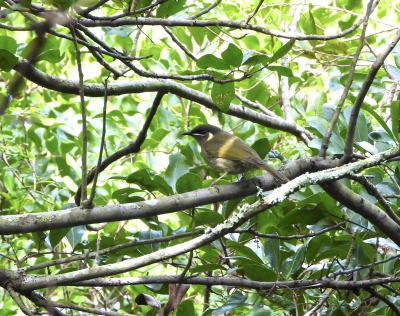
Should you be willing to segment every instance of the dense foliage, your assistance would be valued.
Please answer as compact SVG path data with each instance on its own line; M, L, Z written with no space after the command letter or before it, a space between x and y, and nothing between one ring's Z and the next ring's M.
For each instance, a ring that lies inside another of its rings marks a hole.
M1 315L171 315L400 315L400 213L399 126L400 38L398 1L265 1L104 0L60 1L1 0L0 5L0 271ZM235 174L219 180L216 187L210 185L219 175L205 164L196 141L180 134L202 123L215 124L239 137L293 181L282 185L260 170L250 171L241 182Z

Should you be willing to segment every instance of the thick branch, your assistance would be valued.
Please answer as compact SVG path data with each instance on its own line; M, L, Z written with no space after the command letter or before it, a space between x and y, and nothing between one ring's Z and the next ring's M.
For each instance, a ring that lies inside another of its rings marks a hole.
M175 275L169 276L150 276L136 277L101 279L96 279L74 283L77 286L115 286L160 283L172 283L195 284L210 285L215 286L219 285L264 290L278 289L283 290L289 290L305 288L327 288L348 289L365 288L367 287L396 282L400 282L400 278L390 277L381 278L369 280L351 281L339 281L328 278L324 278L321 280L303 280L272 282L266 282L254 281L241 278L223 277L189 277L182 280L180 275Z
M320 40L325 41L340 38L352 33L354 31L360 26L364 19L363 17L351 27L343 32L331 35L304 35L292 32L283 32L275 30L271 30L260 26L251 25L244 22L225 21L205 20L168 19L150 18L136 17L138 18L125 18L112 21L84 19L79 19L78 23L88 27L102 27L107 26L112 27L116 27L128 25L148 25L152 26L159 25L171 27L175 26L198 27L208 27L212 26L219 27L225 27L244 30L250 30L267 35L270 35L289 39L304 40Z
M219 109L210 96L201 92L185 86L172 80L164 79L143 79L129 82L115 83L109 83L107 92L109 96L137 93L164 91L175 94L178 96L200 104L214 110L219 111ZM79 95L79 88L78 81L61 79L55 76L47 74L32 66L27 60L20 58L19 63L13 68L17 71L23 73L27 79L41 86L58 92ZM281 118L268 116L245 107L231 104L226 113L247 120L269 127L290 133L300 137L302 133L309 134L302 128L296 124L290 123ZM90 97L104 97L104 88L103 84L84 83L84 95Z

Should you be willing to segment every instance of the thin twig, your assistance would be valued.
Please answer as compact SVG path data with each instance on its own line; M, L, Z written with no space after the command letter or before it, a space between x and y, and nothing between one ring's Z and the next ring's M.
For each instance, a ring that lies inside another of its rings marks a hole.
M80 51L76 39L75 26L71 20L70 28L72 35L74 39L74 43L76 54L77 65L79 77L79 91L81 108L82 122L82 182L81 184L82 188L82 192L81 199L79 204L86 208L92 208L92 204L86 203L87 197L87 184L88 186L87 177L87 133L86 110L84 93L83 76L82 68Z

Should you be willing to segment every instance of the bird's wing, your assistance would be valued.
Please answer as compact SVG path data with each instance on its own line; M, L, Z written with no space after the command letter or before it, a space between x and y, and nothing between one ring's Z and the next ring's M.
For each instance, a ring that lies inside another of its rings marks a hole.
M259 158L256 152L241 140L241 139L226 132L220 132L212 137L212 139L208 140L205 144L205 148L206 154L213 157L224 158L234 160L241 160L239 161L249 160L255 154L257 158Z

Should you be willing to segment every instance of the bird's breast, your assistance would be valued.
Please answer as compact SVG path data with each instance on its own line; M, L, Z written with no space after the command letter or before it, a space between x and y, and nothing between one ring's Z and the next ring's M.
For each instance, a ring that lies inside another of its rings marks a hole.
M218 158L211 157L203 153L202 154L202 155L205 161L211 168L220 173L224 173L226 172L232 174L238 174L245 173L257 167L251 164L246 161L245 162L223 158L218 157Z

